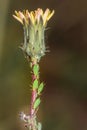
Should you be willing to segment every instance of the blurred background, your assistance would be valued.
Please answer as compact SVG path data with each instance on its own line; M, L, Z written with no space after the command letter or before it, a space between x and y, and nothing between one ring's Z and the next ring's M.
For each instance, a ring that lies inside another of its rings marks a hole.
M39 120L43 122L43 130L87 130L87 0L46 0L42 1L38 0L25 0L27 1L21 0L0 0L0 130L24 130L24 122L20 121L19 114L22 110L23 111L28 114L29 110L30 99L31 93L30 86L31 82L30 77L30 70L29 65L24 57L23 52L18 48L23 41L23 30L21 24L15 20L12 16L15 10L29 9L30 11L38 8L39 7L45 10L46 8L55 9L55 14L49 22L48 24L49 28L46 32L46 45L49 49L51 53L47 53L45 57L43 57L40 63L40 71L41 81L45 81L45 87L44 91L42 95L42 101L38 115Z

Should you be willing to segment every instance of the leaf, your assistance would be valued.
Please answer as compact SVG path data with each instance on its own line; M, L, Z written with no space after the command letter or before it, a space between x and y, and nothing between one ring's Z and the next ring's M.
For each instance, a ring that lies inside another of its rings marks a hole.
M34 109L36 109L39 105L41 101L40 98L37 98L34 104Z
M38 93L39 95L42 91L44 87L44 85L45 84L41 83L38 88Z
M38 80L36 80L38 79L34 80L33 85L33 89L37 89L38 87Z
M39 121L38 123L38 130L41 130L42 129L42 125Z
M37 75L38 75L39 70L39 66L38 65L34 65L33 70L34 74Z

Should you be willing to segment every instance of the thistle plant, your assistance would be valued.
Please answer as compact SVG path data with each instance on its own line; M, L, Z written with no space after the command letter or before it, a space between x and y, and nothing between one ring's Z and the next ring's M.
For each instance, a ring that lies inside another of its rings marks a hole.
M26 57L30 64L31 70L31 74L32 80L31 84L32 88L31 100L30 107L30 112L28 116L22 112L21 115L21 119L25 121L26 125L27 126L29 130L41 130L42 128L42 127L41 123L37 121L37 112L39 108L41 101L41 94L43 90L44 86L44 83L42 82L40 82L40 75L39 77L40 69L39 64L41 57L42 57L46 54L44 53L48 50L46 50L44 34L46 29L47 23L52 16L53 16L54 12L54 9L52 12L48 9L44 10L46 11L44 13L43 10L39 8L37 10L29 12L28 10L24 10L23 12L19 11L15 11L15 15L12 16L21 23L23 27L24 33L24 42L22 46L20 46L20 47L23 51Z

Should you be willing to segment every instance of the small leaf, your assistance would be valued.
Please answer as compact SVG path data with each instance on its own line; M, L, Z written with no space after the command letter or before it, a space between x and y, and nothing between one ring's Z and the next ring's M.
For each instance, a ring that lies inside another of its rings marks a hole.
M34 80L33 85L33 89L37 89L38 87L38 80L36 80L38 79Z
M42 125L39 121L38 123L38 130L41 130L42 129Z
M34 104L34 109L36 109L39 105L41 101L40 98L37 98Z
M39 67L38 65L34 65L33 70L34 74L37 75L38 75Z
M38 88L38 93L39 95L42 91L44 87L44 85L45 84L41 83Z

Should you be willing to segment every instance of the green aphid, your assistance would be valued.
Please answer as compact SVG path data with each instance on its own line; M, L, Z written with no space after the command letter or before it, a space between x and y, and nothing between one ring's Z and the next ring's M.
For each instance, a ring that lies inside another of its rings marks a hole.
M44 85L45 84L41 83L38 88L38 95L40 95L43 90L44 86Z
M34 109L36 109L39 105L41 101L40 98L37 98L34 104Z
M38 87L38 80L36 80L38 79L34 80L33 85L33 89L37 89Z
M34 65L33 70L34 75L37 76L39 72L39 66L38 65Z

